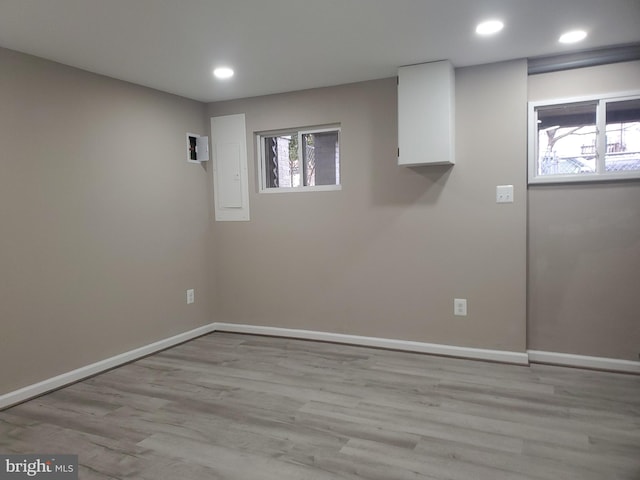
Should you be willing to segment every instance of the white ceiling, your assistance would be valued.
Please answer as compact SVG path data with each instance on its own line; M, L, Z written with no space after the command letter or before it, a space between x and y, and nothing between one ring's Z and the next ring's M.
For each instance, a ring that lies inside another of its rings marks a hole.
M448 58L458 67L517 58L545 55L640 41L640 0L119 0L0 0L0 46L24 52L113 77L203 101L211 101L252 96L394 76L398 66ZM497 37L479 38L474 33L475 23L490 17L500 17L507 25ZM556 41L563 31L578 27L590 32L587 40L575 46L562 46ZM210 71L218 64L231 65L237 73L231 81L214 81Z

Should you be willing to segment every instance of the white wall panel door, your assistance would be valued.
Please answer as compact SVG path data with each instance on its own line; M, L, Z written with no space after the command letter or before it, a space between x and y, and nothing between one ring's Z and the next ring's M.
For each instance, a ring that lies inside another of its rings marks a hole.
M249 221L248 175L246 141L245 114L238 114L211 118L211 137L212 141L215 217L217 221Z

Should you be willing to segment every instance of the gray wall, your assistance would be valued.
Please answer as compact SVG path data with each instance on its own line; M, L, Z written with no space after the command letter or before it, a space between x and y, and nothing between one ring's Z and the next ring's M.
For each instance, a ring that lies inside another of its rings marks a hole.
M528 345L530 349L637 360L640 347L640 183L636 181L554 186L530 186L529 193ZM529 77L529 99L533 101L640 89L640 62L630 62Z
M207 292L213 288L209 254L211 243L210 185L206 169L186 162L185 132L207 132L203 104L95 75L0 48L0 322L0 394L211 322ZM186 306L185 288L196 288L196 304Z
M211 104L207 112L212 116L245 113L247 121L251 214L251 222L220 222L216 224L216 263L215 318L220 321L295 328L516 351L525 350L526 276L526 64L525 60L456 70L457 120L457 163L453 168L435 167L397 167L397 98L395 78L336 87ZM341 192L257 194L256 167L254 133L259 130L341 123ZM516 202L510 206L495 204L495 187L499 184L514 184ZM468 298L469 317L453 317L453 297Z

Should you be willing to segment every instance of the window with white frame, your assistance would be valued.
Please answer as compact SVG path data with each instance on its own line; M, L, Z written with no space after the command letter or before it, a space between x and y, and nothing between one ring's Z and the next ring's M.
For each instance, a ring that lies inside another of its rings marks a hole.
M640 93L630 95L616 95L541 102L530 102L529 107L529 183L552 183L612 180L635 178L640 178Z
M335 190L340 188L340 127L336 125L304 129L294 129L271 132L265 132L257 134L257 144L261 192L288 191L300 191Z

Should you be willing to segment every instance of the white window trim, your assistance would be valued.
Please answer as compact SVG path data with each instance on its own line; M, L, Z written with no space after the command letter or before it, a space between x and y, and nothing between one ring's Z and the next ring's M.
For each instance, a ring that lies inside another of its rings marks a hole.
M538 148L537 113L536 109L540 107L594 101L598 102L596 119L597 137L597 145L606 144L606 103L610 101L622 101L640 98L640 91L627 91L622 92L547 100L534 101L528 102L528 184L580 183L640 179L640 170L624 172L617 172L607 173L604 169L605 155L598 155L597 159L599 172L591 174L547 175L537 176Z
M271 188L265 187L266 183L266 172L264 166L264 157L263 138L272 136L297 133L298 137L298 146L302 145L302 135L307 134L330 132L338 132L338 141L340 146L341 138L341 126L336 124L317 127L282 129L278 130L255 132L257 152L256 158L258 163L257 168L259 174L258 187L258 192L267 194L278 193L324 192L327 191L337 191L342 190L342 184L290 187L283 187ZM342 163L340 160L338 173L340 174ZM340 181L343 176L339 175Z

